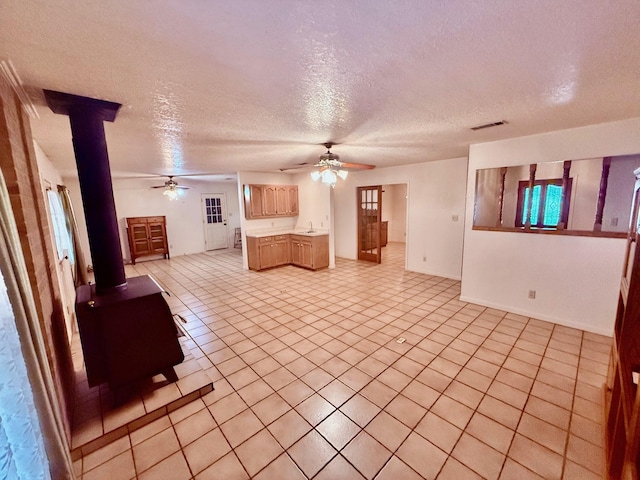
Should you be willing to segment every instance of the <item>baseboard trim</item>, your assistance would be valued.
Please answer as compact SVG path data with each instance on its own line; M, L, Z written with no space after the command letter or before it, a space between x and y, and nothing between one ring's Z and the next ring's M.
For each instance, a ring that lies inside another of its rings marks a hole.
M610 337L614 334L612 329L610 329L593 327L593 326L570 321L560 318L529 311L511 306L490 302L484 300L461 295L459 300L466 302L497 309L524 316L560 325Z

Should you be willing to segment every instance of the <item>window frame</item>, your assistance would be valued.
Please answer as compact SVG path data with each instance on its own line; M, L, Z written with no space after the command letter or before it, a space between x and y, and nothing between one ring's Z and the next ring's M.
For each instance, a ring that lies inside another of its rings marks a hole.
M571 199L572 181L572 177L569 177L567 183L563 204L561 207L560 218L557 225L544 225L543 222L544 217L547 188L549 185L562 187L563 183L563 178L543 179L535 179L534 186L541 186L540 205L538 209L538 218L535 224L531 222L531 228L552 229L557 229L559 224L564 222L565 228L568 221L568 217ZM526 219L523 214L525 191L529 186L529 180L523 180L518 183L517 201L515 223L515 227L524 227Z

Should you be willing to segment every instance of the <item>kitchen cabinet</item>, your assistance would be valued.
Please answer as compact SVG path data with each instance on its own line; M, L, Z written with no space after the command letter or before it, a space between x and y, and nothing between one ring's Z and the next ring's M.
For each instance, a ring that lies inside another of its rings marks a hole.
M638 341L640 337L640 252L637 247L640 236L640 168L634 172L636 176L636 184L633 199L630 227L627 239L626 253L623 268L616 319L614 326L614 335L605 395L606 445L605 451L607 464L608 478L613 479L637 480L640 463L640 395L638 387L638 376L640 372L640 345Z
M329 262L328 245L328 236L312 236L296 235L292 234L290 237L291 245L291 263L298 266L316 270L316 269L328 267Z
M262 185L263 207L263 217L272 217L278 215L277 202L277 186L273 185Z
M292 264L298 266L315 270L329 266L329 256L328 235L320 235L312 236L308 235L284 234L259 237L247 236L247 251L249 268L257 271L284 265Z
M297 185L284 185L276 187L276 210L278 215L290 215L294 216L298 215L298 189Z
M387 245L388 241L388 221L382 221L381 224L381 246L383 247Z
M132 217L126 218L127 226L127 234L131 257L131 262L135 265L136 259L143 256L154 255L163 255L166 259L170 258L166 230L166 220L164 216L151 216L149 217Z
M247 251L249 268L253 270L261 270L283 265L290 263L290 255L289 234L285 235L277 235L261 237L247 237Z
M287 201L287 212L292 215L296 217L299 213L298 202L298 185L290 185L286 187Z
M263 197L262 185L247 185L245 188L245 215L247 219L252 218L259 218L264 216Z
M288 235L276 235L274 239L273 245L272 262L272 266L278 266L285 265L290 263L290 241Z
M298 236L291 236L291 263L295 265L308 268L312 268L313 263L312 260L312 243L310 238Z
M270 218L277 217L296 216L299 214L298 201L298 189L297 185L244 185L245 216L247 219Z

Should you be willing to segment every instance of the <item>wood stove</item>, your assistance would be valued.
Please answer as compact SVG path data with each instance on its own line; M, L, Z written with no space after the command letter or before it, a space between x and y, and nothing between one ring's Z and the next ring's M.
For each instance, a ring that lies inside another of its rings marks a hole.
M125 278L103 121L115 121L120 104L63 93L44 90L46 101L53 112L69 116L95 276L96 285L81 285L76 292L76 312L89 386L95 386L107 381L111 389L161 373L170 381L178 380L173 367L183 361L184 356L177 337L177 329L170 310L157 283L148 276Z
M170 310L164 298L162 289L148 276L140 276L127 279L127 288L115 290L109 293L96 294L95 285L84 285L77 288L76 309L89 386L94 386L106 382L113 389L139 379L162 373L170 381L177 381L173 366L182 362L184 357L177 338L177 330Z

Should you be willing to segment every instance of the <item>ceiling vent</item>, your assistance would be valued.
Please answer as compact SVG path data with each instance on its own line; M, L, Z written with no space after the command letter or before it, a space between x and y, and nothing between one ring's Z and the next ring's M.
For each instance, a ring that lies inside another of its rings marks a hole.
M507 124L507 122L505 121L497 121L499 122L494 122L481 125L473 127L470 129L474 131L493 127L494 127Z

